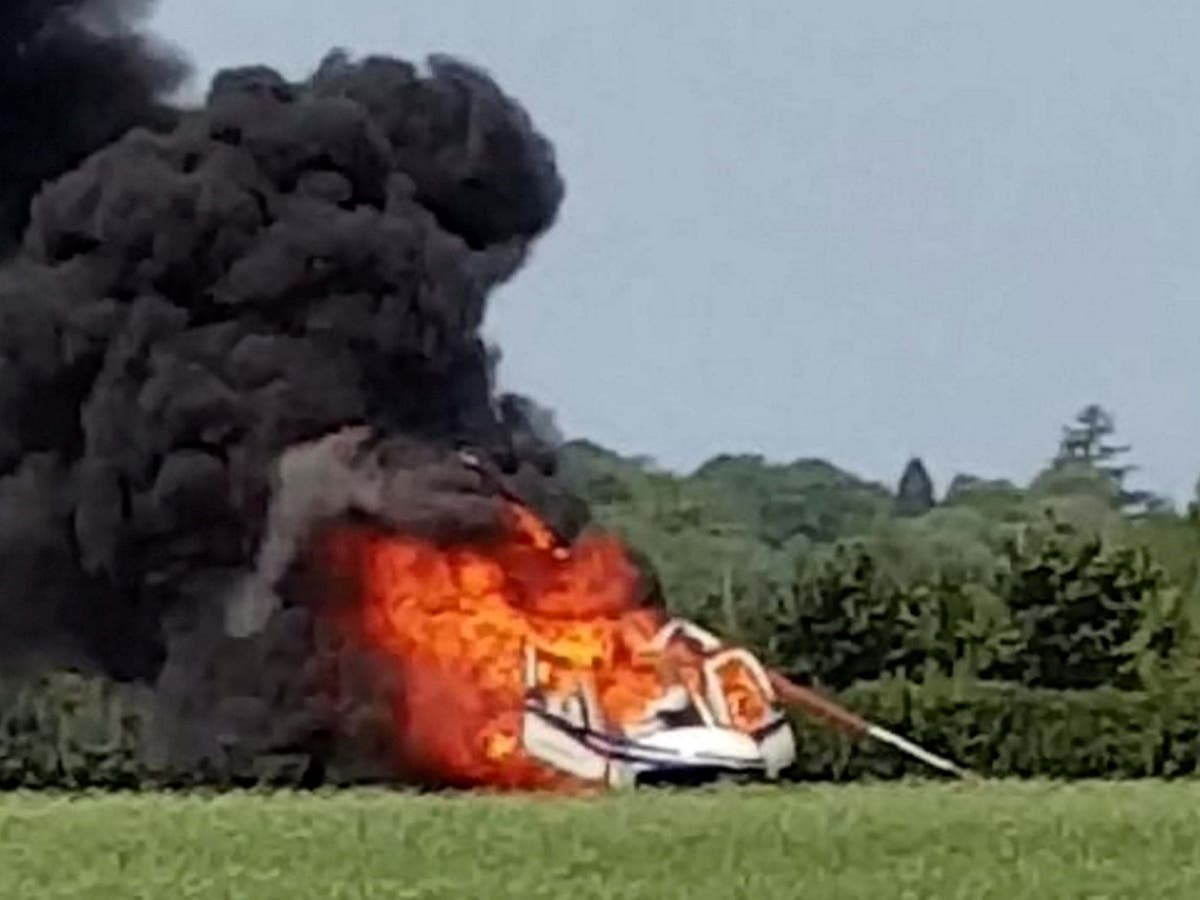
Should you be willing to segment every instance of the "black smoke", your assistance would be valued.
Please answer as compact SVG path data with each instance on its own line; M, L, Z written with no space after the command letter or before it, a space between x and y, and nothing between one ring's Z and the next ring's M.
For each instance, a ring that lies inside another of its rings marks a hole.
M265 67L221 73L205 103L165 129L137 127L40 192L18 254L0 272L0 658L32 665L76 665L155 684L161 701L157 737L168 760L209 776L253 778L265 759L309 760L350 717L344 685L367 677L298 597L296 565L319 522L341 515L366 515L405 531L463 535L495 528L505 494L541 509L569 537L587 514L557 483L544 423L529 402L493 395L494 354L479 337L488 295L520 268L533 243L554 221L564 192L552 149L520 106L481 71L447 58L433 58L426 69L381 56L359 62L335 52L303 83L291 83Z
M28 216L29 202L47 179L56 176L135 126L169 127L177 115L162 99L182 83L187 67L173 51L141 34L137 28L150 10L147 0L5 0L0 5L0 259L18 239Z

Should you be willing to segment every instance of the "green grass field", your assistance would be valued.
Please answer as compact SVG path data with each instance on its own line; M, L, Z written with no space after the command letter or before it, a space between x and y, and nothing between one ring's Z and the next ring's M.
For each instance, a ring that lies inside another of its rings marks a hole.
M373 792L323 796L117 797L66 799L27 795L0 797L0 897L20 899L241 898L252 900L335 898L760 898L1195 898L1200 897L1200 783L1083 784L1066 786L1006 783L973 786L919 785L724 790L686 794L647 793L589 799L406 796Z

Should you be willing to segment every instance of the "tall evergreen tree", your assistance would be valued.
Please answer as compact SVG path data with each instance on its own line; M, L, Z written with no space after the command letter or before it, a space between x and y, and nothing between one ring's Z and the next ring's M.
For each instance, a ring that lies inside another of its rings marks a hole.
M933 483L921 458L913 458L906 465L898 486L896 502L897 514L904 516L919 516L933 509L935 504Z
M1073 424L1064 427L1058 450L1053 462L1054 468L1062 468L1072 465L1086 465L1102 473L1110 479L1116 491L1120 508L1130 513L1148 512L1163 508L1165 501L1151 492L1140 490L1131 490L1126 487L1126 479L1138 467L1121 461L1131 450L1131 445L1117 445L1109 442L1116 430L1114 416L1098 404L1090 404L1077 414Z

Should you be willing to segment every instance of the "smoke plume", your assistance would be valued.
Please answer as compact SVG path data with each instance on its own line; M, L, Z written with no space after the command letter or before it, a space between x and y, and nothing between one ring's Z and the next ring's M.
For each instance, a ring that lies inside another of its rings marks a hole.
M545 418L526 400L493 396L492 352L479 337L489 292L517 272L535 239L553 223L564 192L551 148L522 109L486 75L463 63L435 57L424 71L404 61L331 54L309 80L292 84L266 67L224 72L215 79L205 105L163 128L153 100L180 70L122 26L137 3L25 3L0 21L27 36L3 53L27 86L53 58L112 70L127 91L95 120L86 94L67 93L42 125L0 142L3 160L18 160L48 132L60 136L41 173L142 120L157 126L129 131L47 186L36 198L20 250L0 272L0 658L36 665L76 665L155 684L161 702L156 735L165 760L214 777L259 778L263 760L287 759L311 775L313 747L351 719L373 724L369 707L349 710L345 685L377 675L358 671L294 588L306 546L323 520L363 514L407 532L462 536L496 527L503 495L519 496L569 535L583 524L587 512L557 485ZM20 196L38 179L33 172L2 200L11 225ZM4 76L4 103L29 104ZM101 39L83 28L84 12L103 25Z
M29 202L44 181L79 163L83 158L136 125L168 127L176 116L161 99L181 84L187 68L176 54L136 31L151 5L145 0L6 0L0 7L0 218L0 258L16 243L27 218Z

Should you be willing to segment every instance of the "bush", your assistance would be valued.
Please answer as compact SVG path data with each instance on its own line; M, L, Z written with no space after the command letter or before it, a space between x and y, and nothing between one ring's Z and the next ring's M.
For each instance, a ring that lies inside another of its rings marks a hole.
M768 660L794 676L840 689L857 682L889 677L904 677L919 680L940 674L974 675L1010 663L1021 648L1021 637L1003 600L985 585L972 580L963 572L942 572L907 587L881 570L872 549L861 543L838 544L830 554L814 559L797 579L792 595L778 610L765 641L757 646Z
M985 585L949 575L937 575L925 583L908 589L903 596L900 615L903 669L881 672L882 676L908 676L912 681L949 675L972 677L1009 665L1022 648L1022 637L1005 602Z
M779 613L770 640L768 659L777 660L788 673L839 689L861 680L869 680L894 671L905 663L902 597L891 581L879 573L874 556L860 543L843 543L835 546L830 554L812 559L798 574L793 593Z
M1134 686L1136 662L1133 641L1147 613L1167 586L1165 573L1143 548L1106 548L1097 536L1083 537L1063 523L1051 520L1045 529L1030 529L1008 549L1009 571L1002 591L1022 635L1021 645L1010 667L997 669L1006 678L1037 687L1085 689L1107 684ZM1147 635L1144 642L1162 653L1160 635Z
M840 702L863 716L984 775L999 777L1106 778L1174 777L1194 774L1200 757L1200 687L1196 684L1151 692L1126 692L1107 687L1088 691L1033 689L1011 684L941 679L920 684L895 680L859 684L841 694ZM798 762L792 774L797 780L846 780L930 774L931 770L880 744L855 742L805 718L797 717Z
M0 680L0 790L29 789L130 789L140 787L146 779L139 747L141 717L136 692L99 680L61 673L32 680Z
M917 680L949 674L1056 689L1089 689L1108 684L1127 689L1146 687L1148 674L1174 666L1194 627L1183 599L1145 548L1111 545L1052 517L1020 528L984 567L953 565L917 570L912 578L895 574L895 556L905 543L847 541L812 555L800 568L789 595L775 602L770 616L757 616L753 646L790 674L841 690L856 682L891 677Z

